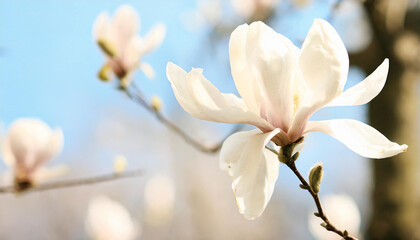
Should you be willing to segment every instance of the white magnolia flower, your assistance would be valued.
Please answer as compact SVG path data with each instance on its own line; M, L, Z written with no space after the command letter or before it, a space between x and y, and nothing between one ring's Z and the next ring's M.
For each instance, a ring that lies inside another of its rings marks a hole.
M367 103L379 93L385 84L388 68L387 58L368 78L343 93L343 88L347 79L349 64L348 55L341 39L331 25L323 20L316 18L300 50L292 42L261 22L255 22L250 25L244 24L235 29L231 36L229 45L231 70L234 81L241 98L233 94L223 94L203 76L201 69L193 69L189 74L173 63L168 63L167 75L177 99L185 111L200 119L218 122L233 123L249 123L259 128L234 134L225 141L221 150L220 167L228 172L233 179L232 186L240 212L248 219L254 219L261 215L271 197L278 174L279 160L264 147L270 141L281 147L290 144L310 132L316 131L326 133L345 144L348 148L365 157L374 158L386 158L407 150L407 146L392 142L372 127L356 120L346 119L319 121L307 121L315 112L326 106L342 106L359 105Z
M112 79L114 74L119 79L122 87L127 87L133 77L134 71L140 68L149 78L154 78L154 72L151 65L141 60L146 54L152 51L160 45L164 38L166 29L164 24L158 24L143 38L138 35L140 20L135 10L129 5L120 6L111 20L107 12L101 13L95 21L93 29L94 37L100 47L106 58L106 62L99 72L99 77L103 80L107 81Z
M244 18L254 20L262 20L266 18L273 10L280 1L281 0L230 0L234 10L238 15Z
M159 174L154 176L148 180L145 186L144 194L145 198L144 205L145 203L145 212L146 218L149 224L156 226L163 225L167 223L172 219L174 211L175 193L175 188L173 180L168 176Z
M43 166L62 151L63 143L63 134L60 128L53 130L43 122L37 119L23 118L15 121L11 126L5 138L3 139L2 146L3 159L6 165L12 169L14 182L18 188L26 188L49 178L55 177L62 174L67 168L63 166L58 166L54 168L47 168Z
M89 236L94 240L131 240L136 238L139 234L139 230L136 226L127 209L119 203L104 196L98 196L91 200L89 204L87 216L85 224Z
M361 218L359 209L358 209L357 205L352 198L346 195L328 195L324 197L323 196L322 201L324 210L329 219L339 229L346 229L351 235L355 236L359 235ZM334 233L329 231L325 231L320 225L323 221L319 218L314 216L313 212L310 212L308 218L309 230L317 239L322 240L339 240L343 238Z

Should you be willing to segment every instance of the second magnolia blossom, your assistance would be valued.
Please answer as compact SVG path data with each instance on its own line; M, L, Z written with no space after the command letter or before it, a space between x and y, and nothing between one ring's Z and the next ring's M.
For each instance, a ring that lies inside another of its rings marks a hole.
M2 142L3 161L10 167L13 172L14 183L17 190L24 190L48 178L63 174L68 169L63 165L52 168L46 168L44 165L61 152L63 145L63 134L60 128L53 130L43 122L37 119L25 118L17 120L12 124L8 133ZM5 179L8 182L12 179Z
M90 201L85 224L86 229L92 240L132 240L141 235L141 230L131 216L129 211L121 204L104 196L97 196Z
M374 128L359 121L348 119L341 119L321 121L308 121L313 114L323 107L359 105L367 103L381 91L386 81L389 64L387 59L370 75L363 81L343 92L347 77L349 66L348 54L340 37L329 23L320 19L316 19L309 31L301 49L297 47L288 39L261 22L255 22L250 25L245 24L238 27L232 33L229 44L231 70L234 82L242 99L233 94L223 94L203 76L201 69L194 69L188 73L173 63L168 63L167 75L177 99L185 111L198 118L210 121L230 123L245 123L255 125L258 129L234 134L225 141L221 150L220 165L233 179L232 186L240 212L248 219L255 219L261 215L271 197L278 174L279 162L276 155L265 149L265 145L271 141L282 147L294 142L309 132L322 132L330 135L343 143L353 151L365 157L374 158L386 158L406 151L407 147L390 141Z
M135 70L140 69L150 78L154 78L154 72L152 66L141 60L146 54L152 51L161 44L165 35L166 29L163 24L158 24L143 38L138 35L140 25L140 21L139 17L134 9L128 5L120 6L111 20L109 16L106 12L100 14L97 18L94 25L93 30L94 37L106 58L106 62L99 72L99 78L105 81L110 81L115 75L120 81L120 87L127 87L131 81Z

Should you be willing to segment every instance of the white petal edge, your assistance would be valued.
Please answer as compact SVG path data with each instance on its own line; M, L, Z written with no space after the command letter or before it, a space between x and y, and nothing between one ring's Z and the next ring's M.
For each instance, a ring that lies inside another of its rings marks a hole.
M252 220L258 218L262 213L266 207L273 193L275 184L278 177L280 164L276 156L264 147L276 134L280 132L280 129L276 129L270 132L264 133L257 129L246 132L241 132L231 135L224 143L222 147L219 165L224 170L233 178L232 187L240 213L244 215L246 219Z
M378 159L390 157L406 151L408 147L407 145L400 145L387 139L387 138L374 128L357 120L347 119L334 119L336 120L316 121L312 121L308 122L305 133L317 131L328 134L341 142L350 149L356 153L364 157Z
M178 101L184 110L194 116L200 119L210 121L228 123L246 123L254 125L262 129L271 130L275 128L272 125L249 110L242 99L237 97L233 94L223 94L203 76L201 69L193 69L191 72L187 73L181 68L173 63L169 62L166 70L168 79L171 83L174 93Z
M105 40L107 32L109 27L109 23L110 21L108 13L104 12L103 12L96 18L94 23L92 33L93 31L93 36L96 41L101 40Z
M111 26L110 33L114 39L117 48L117 52L123 53L126 47L132 38L138 33L140 26L140 19L135 9L129 5L123 5L118 8L115 13L111 22Z
M140 64L140 68L146 76L147 78L152 79L155 77L155 73L153 68L150 64L145 62L141 62Z
M247 69L246 48L246 43L247 33L249 28L248 24L244 24L237 27L232 33L230 37L229 44L230 65L231 69L232 76L235 83L237 89L240 95L247 105L249 109L255 113L259 114L260 108L258 88L256 85L256 82L249 73L249 69Z
M368 103L380 93L384 86L387 78L389 67L389 60L385 59L381 65L363 81L345 91L334 100L327 106L345 106L362 105Z
M161 23L160 24L156 24L146 35L142 40L142 44L140 46L139 53L140 51L140 56L143 56L149 53L154 50L161 45L165 37L166 33L166 28L165 24Z

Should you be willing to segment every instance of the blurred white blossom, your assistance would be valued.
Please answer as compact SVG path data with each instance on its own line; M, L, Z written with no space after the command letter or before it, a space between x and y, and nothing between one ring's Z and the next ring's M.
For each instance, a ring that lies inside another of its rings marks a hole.
M159 24L153 27L146 36L140 37L138 34L140 26L140 20L138 14L131 6L125 5L118 8L111 20L107 12L101 13L95 21L93 28L93 32L95 40L98 44L105 56L106 60L98 75L102 80L107 81L111 80L115 75L120 81L120 86L127 87L133 78L134 70L141 69L147 77L154 78L154 71L151 65L141 60L145 55L158 47L162 42L165 36L166 28L164 24Z
M90 237L94 240L132 240L140 235L140 229L136 225L127 209L119 203L104 196L98 196L90 201L85 224L86 225L86 229Z
M312 0L292 0L292 4L296 7L301 8L305 7L312 3Z
M360 52L361 51L368 47L373 38L372 31L366 11L364 8L363 3L359 0L347 0L339 2L334 10L334 26L336 26L338 32L343 39L343 41L348 51L352 53Z
M48 168L43 166L49 161L59 154L62 150L64 139L62 131L60 128L53 130L41 120L28 118L22 118L17 120L11 125L7 134L2 142L2 153L4 162L12 171L5 174L5 182L10 182L14 181L16 187L22 189L26 188L50 178L58 176L64 173L68 169L64 166L59 166L52 168Z
M145 199L145 212L148 223L155 226L159 225L163 225L170 221L173 216L175 196L175 187L172 179L167 176L163 175L156 175L149 179L146 184L144 193Z
M322 198L323 208L330 221L339 229L345 229L354 236L359 235L360 229L360 225L361 219L359 210L356 204L352 198L346 195L328 195ZM324 229L319 225L323 222L319 217L314 216L313 212L310 212L308 218L309 230L317 239L322 240L339 240L343 238L334 233Z
M230 0L234 10L236 14L246 19L253 20L263 20L271 14L271 13L280 1L281 0Z
M231 69L234 81L241 98L234 95L222 93L204 77L202 69L193 69L188 73L173 63L167 64L167 75L177 99L185 111L202 120L230 123L245 123L255 125L258 129L233 134L225 141L221 150L220 165L233 179L232 186L240 212L248 219L255 219L261 215L271 197L278 174L279 162L276 156L266 149L265 145L272 140L277 146L283 147L296 141L309 132L322 132L330 135L343 143L353 151L365 157L374 158L386 158L406 151L407 147L390 141L374 128L359 121L348 119L341 119L322 121L307 121L316 112L325 106L348 106L365 104L379 94L385 83L389 67L387 59L369 76L365 80L343 92L347 77L349 65L348 54L340 37L329 23L317 18L310 29L301 49L297 48L291 41L261 22L241 25L232 32L229 44Z
M219 24L223 19L223 9L222 0L197 0L197 7L193 10L186 13L185 23L186 27L190 30L198 30L202 29L208 22L211 26L215 26Z

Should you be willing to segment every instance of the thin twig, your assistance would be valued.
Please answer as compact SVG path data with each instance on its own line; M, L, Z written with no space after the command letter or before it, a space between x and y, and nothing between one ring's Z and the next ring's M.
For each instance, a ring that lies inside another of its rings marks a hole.
M346 240L355 240L357 239L349 235L347 231L342 231L336 228L329 220L323 210L318 194L313 191L308 183L300 173L296 167L294 158L289 158L287 162L285 163L293 172L298 178L299 179L301 183L301 187L309 192L313 198L316 205L318 212L314 214L316 215L314 216L321 218L324 222L325 223L324 228L326 228L326 230L331 231L337 234L342 237ZM269 150L278 156L280 153L275 150L271 148L266 146L265 148Z
M294 173L298 178L303 186L303 189L307 190L310 193L314 200L318 211L315 215L315 216L320 218L324 221L326 230L333 232L339 235L345 239L346 240L355 240L357 239L349 235L347 231L342 231L336 228L329 220L323 210L318 194L313 191L307 181L305 180L296 167L295 162L293 159L289 159L286 163L286 164Z
M47 183L40 185L36 185L23 191L16 190L13 186L0 187L0 193L11 193L34 192L47 191L49 190L65 188L81 186L107 182L115 180L119 180L121 179L137 177L142 175L143 171L139 169L136 170L128 171L121 173L115 173L105 174L97 176L77 179L65 180Z
M153 114L158 120L172 131L174 132L184 139L187 143L191 145L198 150L207 153L214 153L218 152L221 148L223 143L228 137L234 133L238 132L242 127L241 125L237 125L218 143L213 146L206 146L202 144L187 134L179 127L174 123L167 118L160 112L155 110L153 107L146 99L139 88L133 83L129 84L133 90L133 94L125 88L124 91L129 98L142 106L147 110Z

